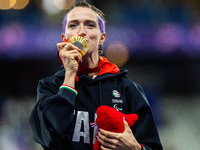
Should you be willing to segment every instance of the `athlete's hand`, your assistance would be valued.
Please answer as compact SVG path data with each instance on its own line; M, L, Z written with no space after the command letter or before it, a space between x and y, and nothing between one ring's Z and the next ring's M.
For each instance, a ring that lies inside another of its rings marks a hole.
M125 129L123 133L117 133L111 132L101 129L100 130L97 137L98 142L101 144L101 150L141 150L141 146L137 141L134 136L127 122L124 119L124 127Z
M70 43L66 42L61 42L63 43L57 43L57 47L59 52L59 56L62 62L65 69L65 78L63 84L68 85L72 87L75 87L75 77L78 70L79 62L82 62L82 57L80 53L78 52L82 51L79 49L74 45Z
M65 68L65 71L68 72L68 71L76 73L78 69L79 62L82 62L82 57L80 53L78 52L82 51L77 47L74 45L70 43L66 42L61 42L63 43L57 43L57 47L59 52L59 56Z

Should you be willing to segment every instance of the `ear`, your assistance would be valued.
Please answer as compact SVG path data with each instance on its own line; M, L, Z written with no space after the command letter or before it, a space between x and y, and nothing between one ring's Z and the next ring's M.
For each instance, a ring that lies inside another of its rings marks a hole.
M64 33L63 32L61 36L62 40L62 41L66 40L66 37Z
M103 45L104 42L106 38L106 33L105 32L101 34L101 39L100 37L99 45Z

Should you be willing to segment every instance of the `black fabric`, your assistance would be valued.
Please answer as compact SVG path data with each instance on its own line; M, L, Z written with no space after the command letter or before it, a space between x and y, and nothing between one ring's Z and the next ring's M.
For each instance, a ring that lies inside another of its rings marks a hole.
M139 118L137 122L131 127L132 131L138 142L144 145L147 150L162 150L162 148L157 130L152 113L152 112L142 88L136 83L128 79L126 75L128 71L124 70L117 74L111 74L107 73L96 77L95 79L91 79L87 74L79 74L79 83L76 83L75 87L78 92L78 96L71 91L66 89L59 89L63 82L65 73L63 66L60 71L53 76L40 80L37 89L37 103L32 112L30 118L30 123L33 133L33 139L48 150L87 150L92 150L93 144L93 128L89 127L89 136L90 142L88 143L81 137L80 141L72 141L78 112L84 112L89 114L89 123L94 122L95 112L100 105L106 105L112 107L114 107L125 114L134 113L138 114ZM114 96L112 92L116 91L120 94Z

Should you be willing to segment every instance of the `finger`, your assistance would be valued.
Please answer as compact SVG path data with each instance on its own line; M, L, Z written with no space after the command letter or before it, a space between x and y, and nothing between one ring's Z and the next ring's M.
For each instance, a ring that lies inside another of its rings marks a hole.
M128 123L126 121L124 116L123 118L124 126L124 130L126 130L130 128Z
M69 51L69 53L74 53L79 55L75 55L74 59L75 58L76 61L77 59L77 62L82 62L82 55L80 53L81 49L80 49L74 45L70 43L67 43L64 47L65 51Z
M110 142L110 139L104 135L99 132L98 135L98 139L99 139L104 142L108 142L106 143Z
M77 50L79 52L82 50L80 49L76 46L70 43L68 43L65 45L65 49L67 47L68 50Z
M118 133L107 131L103 129L100 129L100 133L105 136L109 138L115 138L118 134Z
M76 51L77 50L72 50L71 52L70 50L68 54L67 54L69 58L73 58L72 59L77 61L78 62L82 62L82 58L81 54Z
M82 57L80 53L76 53L74 56L74 59L78 62L82 62Z
M57 47L58 51L62 50L63 48L66 44L67 43L57 43Z
M82 50L80 49L74 45L68 42L63 42L61 43L57 43L57 45L58 51L65 50L65 51L68 50L77 50L79 52Z
M69 47L66 45L63 47L67 49L65 50L69 50Z
M76 50L66 50L66 48L63 49L65 50L60 50L59 53L59 57L62 58L72 58L72 55L74 59L78 62L82 62L82 55Z
M101 143L104 147L115 148L115 144L117 141L117 137L118 139L119 135L115 133L116 135L112 138L106 136L102 134L100 133L102 132L99 132L97 137ZM103 130L106 132L108 131Z
M105 141L99 137L98 136L97 140L101 145L101 149L105 149L112 148L113 147L111 143L110 145L110 143Z
M110 150L110 149L106 147L105 148L102 144L100 149L103 150Z
M107 146L101 145L101 150L112 150L114 148L110 147L109 143Z

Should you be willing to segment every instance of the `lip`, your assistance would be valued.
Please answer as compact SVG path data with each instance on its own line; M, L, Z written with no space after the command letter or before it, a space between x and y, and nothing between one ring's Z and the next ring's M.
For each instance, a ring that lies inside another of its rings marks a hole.
M88 42L90 41L86 39L87 44Z

